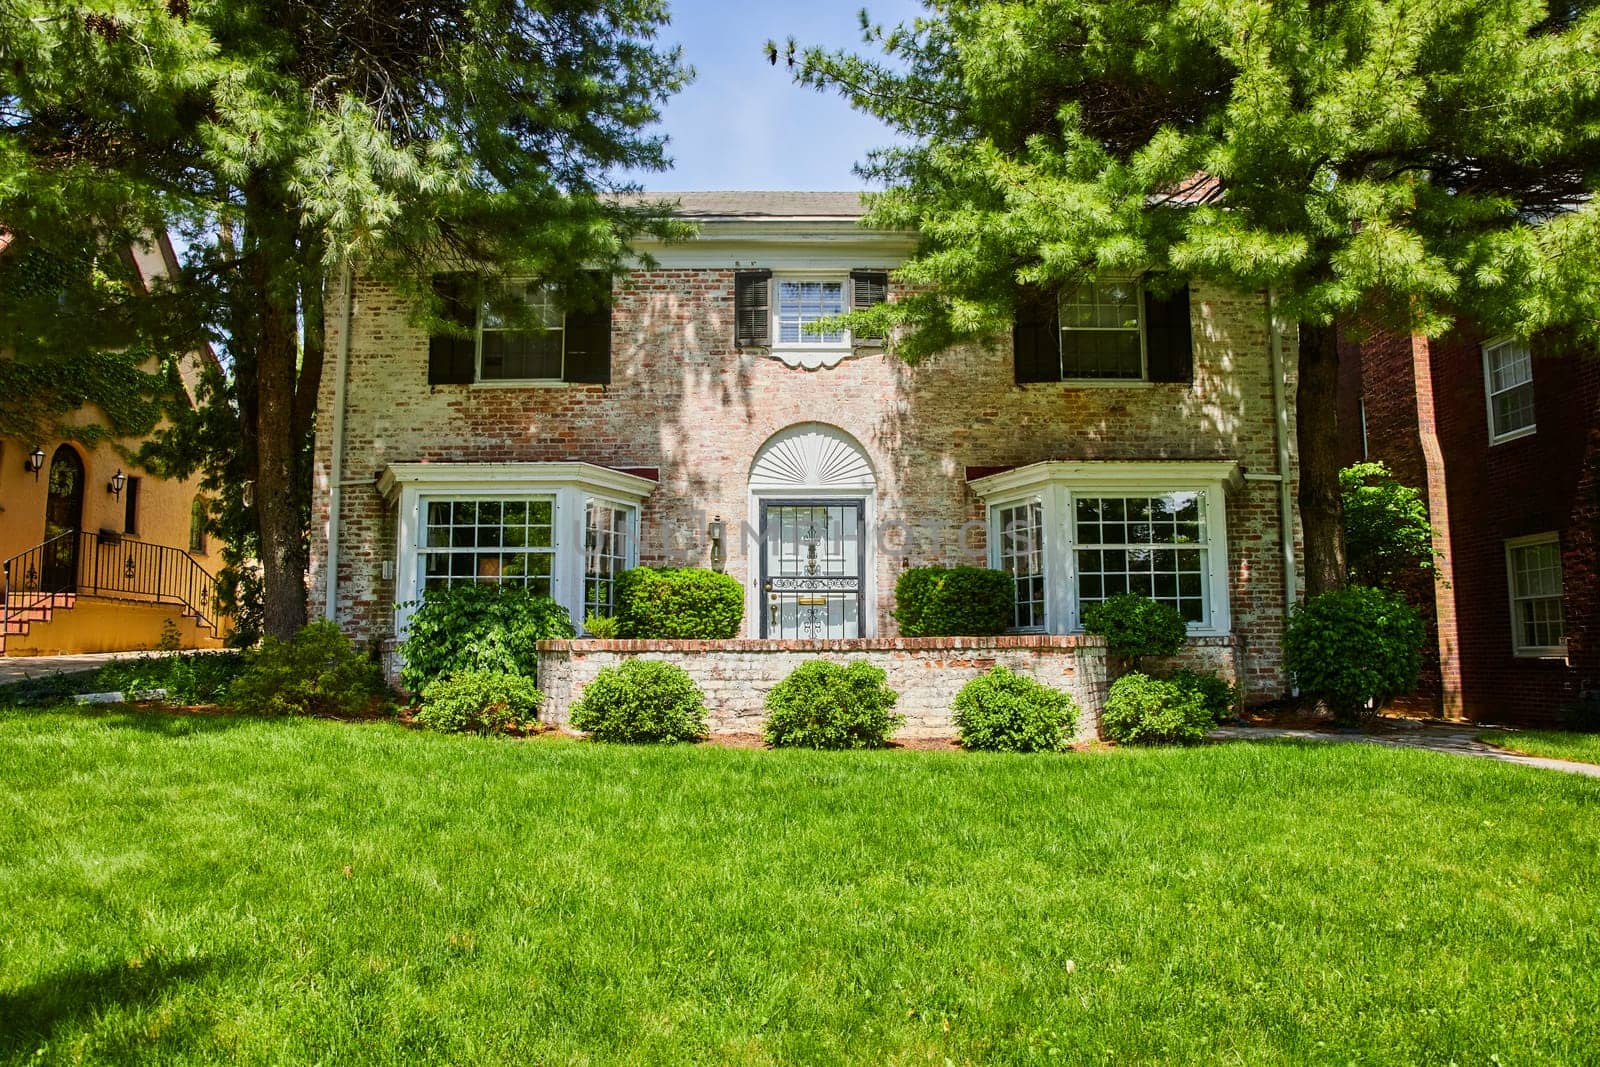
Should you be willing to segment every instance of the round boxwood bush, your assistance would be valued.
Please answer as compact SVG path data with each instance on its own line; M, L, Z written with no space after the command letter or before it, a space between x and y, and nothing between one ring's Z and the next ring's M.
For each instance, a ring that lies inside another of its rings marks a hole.
M904 718L892 711L899 695L886 684L886 672L862 659L843 665L821 659L802 663L769 692L765 704L768 714L762 731L766 742L775 747L802 747L820 749L860 749L881 747Z
M582 699L571 708L570 724L599 741L634 743L670 743L699 740L707 734L704 696L682 668L656 660L630 659L618 666L603 668L585 689Z
M388 695L380 666L354 648L344 633L331 621L318 621L303 628L289 642L266 636L258 648L245 654L243 669L226 690L226 704L242 712L271 715L299 714L350 717L370 711L375 699Z
M1363 586L1352 586L1319 594L1292 612L1284 636L1285 664L1303 693L1322 700L1338 719L1350 722L1375 713L1386 699L1414 690L1420 668L1424 630L1419 614L1399 593Z
M417 723L431 729L447 732L471 731L484 734L496 733L535 721L543 698L531 678L486 671L466 671L433 680L422 691L422 704L415 716Z
M549 597L538 595L518 586L471 583L427 591L410 620L406 639L400 646L402 684L410 693L420 694L430 681L464 671L484 671L536 678L537 669L537 644L540 640L572 638L576 634L566 609Z
M984 636L1002 633L1012 625L1015 585L1012 575L1003 571L972 567L918 567L903 571L896 582L894 614L902 636Z
M1181 649L1186 635L1186 623L1174 608L1138 594L1124 593L1090 605L1084 610L1083 625L1087 633L1102 636L1106 639L1108 652L1135 662L1143 656L1172 656Z
M620 574L616 587L616 634L623 639L729 639L739 635L744 609L744 592L739 582L729 575L702 568L659 568L637 567Z
M1015 674L1003 666L998 666L970 681L958 693L954 707L954 719L962 746L967 749L1016 752L1059 751L1068 747L1072 739L1079 709L1070 696L1025 676Z
M1141 672L1131 672L1119 678L1111 685L1101 717L1101 728L1106 737L1122 744L1169 744L1198 742L1215 725L1216 715L1203 688L1185 684L1182 679L1155 678Z

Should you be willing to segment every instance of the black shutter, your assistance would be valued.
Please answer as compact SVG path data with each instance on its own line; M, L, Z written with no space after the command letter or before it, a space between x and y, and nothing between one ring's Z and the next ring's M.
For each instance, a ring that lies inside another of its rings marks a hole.
M1022 286L1018 292L1013 334L1015 383L1053 382L1062 380L1059 320L1055 294L1045 292L1033 286Z
M433 275L433 289L443 302L442 317L466 330L465 336L437 333L429 338L428 385L471 384L475 379L477 302L475 282L471 275L458 273Z
M752 347L768 347L770 343L770 270L736 271L735 286L736 346L741 348Z
M565 317L565 343L564 380L574 383L595 384L609 384L611 380L611 307L608 299L601 308L584 311L569 311ZM602 272L591 272L601 288L604 284Z
M884 271L855 270L850 275L852 286L852 308L857 312L886 302L888 293L888 273ZM879 335L878 336L853 337L853 344L873 347L882 347L885 339Z
M1143 296L1149 381L1189 383L1193 381L1193 362L1189 291L1186 284L1166 298L1159 298L1146 289Z

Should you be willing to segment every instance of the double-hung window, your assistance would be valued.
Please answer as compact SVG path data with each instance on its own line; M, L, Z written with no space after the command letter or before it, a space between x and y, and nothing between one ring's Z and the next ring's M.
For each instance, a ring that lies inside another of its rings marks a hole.
M1508 541L1506 547L1514 651L1519 657L1557 657L1566 655L1561 558L1558 536L1552 533Z
M519 585L541 595L549 595L555 552L554 529L554 497L547 496L425 500L423 529L418 548L420 573L425 591L474 582Z
M1535 421L1531 352L1527 342L1519 339L1506 339L1486 344L1483 350L1490 439L1491 445L1535 433Z
M1014 583L1013 628L1019 630L1043 629L1046 625L1045 601L1044 538L1043 508L1040 501L1036 499L995 508L998 530L998 568L1010 574Z
M614 616L616 609L616 578L632 564L634 550L632 534L636 509L631 506L593 497L585 501L585 546L584 615Z
M529 282L520 287L519 295L526 309L527 320L516 321L496 313L487 303L480 305L478 336L479 381L559 381L563 380L566 340L565 317L547 286Z
M841 330L814 332L805 328L812 323L844 314L846 307L846 279L812 279L779 277L774 282L775 296L773 312L776 343L782 346L817 346L838 347L849 346L848 334Z
M1139 283L1132 279L1104 278L1083 282L1062 291L1059 308L1061 339L1062 377L1069 380L1123 379L1136 380L1145 378L1145 349L1141 292Z
M1137 593L1174 608L1189 623L1205 623L1209 544L1207 540L1203 493L1176 492L1157 495L1074 495L1072 521L1078 596L1078 618L1086 606L1123 593Z

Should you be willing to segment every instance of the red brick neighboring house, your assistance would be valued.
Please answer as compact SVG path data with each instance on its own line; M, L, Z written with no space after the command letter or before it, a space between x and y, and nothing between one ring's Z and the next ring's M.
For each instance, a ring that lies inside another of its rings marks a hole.
M357 277L352 307L334 304L316 450L311 607L365 639L391 639L404 631L411 605L425 589L466 581L514 581L553 595L577 620L611 612L615 574L634 563L721 566L746 589L744 638L758 640L893 638L894 582L905 568L927 563L986 563L1015 575L1018 632L1076 633L1084 604L1127 588L1154 595L1183 611L1200 646L1223 649L1254 701L1283 694L1280 641L1286 602L1294 596L1293 339L1269 327L1265 293L1238 293L1198 280L1171 298L1145 291L1138 279L1108 280L1027 312L1011 335L907 365L873 339L805 333L803 324L825 313L899 296L891 271L914 249L914 234L862 229L859 193L683 193L679 211L700 226L693 241L645 247L656 263L617 280L610 309L594 315L547 310L547 333L514 334L462 300L466 340L426 336L394 293Z
M1385 461L1401 481L1424 489L1441 552L1439 580L1413 589L1428 610L1430 641L1420 700L1431 711L1483 721L1554 722L1567 710L1600 699L1600 579L1597 575L1597 527L1600 523L1600 354L1545 343L1489 337L1464 322L1436 341L1384 334L1344 342L1341 397L1347 463L1364 458Z

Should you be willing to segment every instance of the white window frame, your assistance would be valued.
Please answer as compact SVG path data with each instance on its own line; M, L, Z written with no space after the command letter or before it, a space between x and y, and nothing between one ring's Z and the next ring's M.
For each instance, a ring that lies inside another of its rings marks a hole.
M1205 543L1199 546L1204 551L1205 569L1202 591L1204 621L1187 624L1190 636L1225 636L1231 632L1230 568L1226 497L1243 482L1239 469L1233 461L1177 461L1099 461L1039 463L974 480L970 485L986 505L989 528L989 566L1000 569L999 513L1037 498L1043 507L1046 632L1061 634L1082 633L1082 622L1078 608L1077 549L1074 513L1076 497L1156 496L1184 492L1200 493Z
M1061 309L1065 306L1065 292L1059 294L1057 302L1057 322L1056 339L1061 380L1074 386L1103 387L1129 387L1149 384L1149 359L1143 281L1137 277L1118 275L1109 275L1098 278L1088 279L1085 284L1125 282L1134 288L1137 325L1134 330L1138 335L1140 354L1140 369L1137 377L1081 377L1068 374L1068 369L1065 365L1065 338L1067 333L1130 333L1126 327L1095 327L1067 326Z
M773 272L768 280L769 290L769 326L770 350L775 354L787 352L850 354L854 342L849 330L841 330L841 339L837 341L813 339L816 335L808 335L802 322L799 341L781 341L781 287L784 282L799 283L835 283L840 285L841 297L841 314L848 314L852 309L852 284L849 272L829 271L791 271Z
M624 550L620 557L612 557L620 560L617 571L611 577L614 598L616 577L623 571L638 565L639 502L623 500L613 496L596 493L585 493L582 500L584 528L583 539L580 549L583 557L582 566L582 583L580 591L582 617L574 617L574 623L580 630L591 608L588 595L588 556L590 547L588 543L588 513L591 506L605 507L624 512L626 516L624 533L625 543ZM612 615L616 608L613 603Z
M583 462L517 463L393 463L379 476L378 489L396 509L395 572L396 636L404 638L412 614L423 590L418 540L424 527L425 507L429 501L543 497L554 498L552 540L555 554L551 571L551 596L569 612L575 627L581 627L584 607L586 500L593 498L632 508L629 522L630 564L636 563L643 501L657 485L650 479Z
M551 557L549 594L553 595L558 548L556 541L556 495L552 492L525 492L510 490L499 494L490 493L428 492L419 494L416 557L418 599L426 590L427 576L423 558L434 554L446 556L490 554L507 555L506 545L497 548L488 547L456 548L452 546L429 546L422 542L422 536L428 528L427 514L432 504L452 505L459 503L549 503L551 507L551 544L547 546L523 546L510 548L511 554ZM521 585L526 583L511 582L502 584ZM453 521L448 528L455 529Z
M1039 535L1041 540L1040 556L1044 585L1044 601L1041 608L1043 617L1037 625L1027 627L1009 626L1007 632L1024 633L1050 632L1051 577L1049 523L1044 493L1035 493L998 501L989 505L990 547L990 566L995 569L1006 571L1004 552L1006 534L1002 517L1005 511L1035 506L1040 509Z
M521 329L490 328L485 325L488 309L485 301L479 300L477 307L474 340L474 384L487 387L522 386L559 386L567 384L565 378L565 358L567 346L567 314L557 306L554 300L556 290L547 284L538 287L544 298L544 309L559 312L560 326L546 324L546 330L559 330L561 337L561 357L559 374L552 378L485 378L483 370L483 341L485 332L498 332L517 333L529 331ZM529 280L514 280L512 284L528 284Z
M1559 534L1553 531L1510 539L1504 542L1505 550L1509 617L1513 655L1519 658L1565 659L1568 653L1564 611L1565 577L1561 567ZM1523 548L1553 546L1557 552L1557 571L1560 591L1555 597L1563 603L1563 639L1560 644L1551 646L1528 646L1521 643L1520 615L1518 609L1520 601L1549 599L1549 595L1518 595L1515 559L1517 552Z
M1499 433L1495 417L1495 398L1517 389L1526 388L1532 395L1534 387L1532 352L1526 340L1514 337L1502 337L1483 343L1482 353L1487 419L1490 445L1495 445L1534 435L1537 430L1537 417L1534 411L1534 421L1525 426ZM1529 376L1527 381L1498 391L1494 390L1494 353L1511 346L1520 346L1528 359Z

